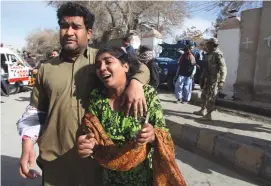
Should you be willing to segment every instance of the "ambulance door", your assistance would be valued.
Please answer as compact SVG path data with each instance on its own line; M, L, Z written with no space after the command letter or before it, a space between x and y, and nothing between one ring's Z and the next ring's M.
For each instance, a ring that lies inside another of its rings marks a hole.
M29 73L29 68L23 66L23 62L17 58L14 54L7 54L7 58L9 59L9 80L10 84L15 84L16 82L19 83L20 86L28 85Z
M2 69L4 73L8 74L8 61L6 56L5 53L1 53L1 69Z

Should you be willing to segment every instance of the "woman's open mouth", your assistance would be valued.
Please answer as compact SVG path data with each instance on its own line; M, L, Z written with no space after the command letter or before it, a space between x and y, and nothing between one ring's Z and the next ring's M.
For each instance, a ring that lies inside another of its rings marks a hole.
M103 80L109 79L112 75L108 74L106 75L104 75L102 76Z
M103 82L109 82L111 77L113 76L110 74L105 74L107 75L102 75L101 78Z

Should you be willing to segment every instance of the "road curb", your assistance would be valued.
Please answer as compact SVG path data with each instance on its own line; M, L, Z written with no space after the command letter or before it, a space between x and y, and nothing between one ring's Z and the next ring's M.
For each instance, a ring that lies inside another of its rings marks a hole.
M271 117L270 112L271 114L271 107L260 107L256 105L250 104L246 102L229 100L225 99L219 99L219 97L216 101L216 105L222 107L231 109L244 112L255 114L263 116L270 118ZM201 104L201 91L199 90L194 90L192 93L190 103L194 105L200 106ZM244 115L244 113L241 114Z
M225 162L233 167L238 169L243 170L253 175L258 176L267 180L271 182L271 154L267 151L252 144L245 143L245 142L236 138L232 137L232 135L226 132L215 131L210 129L205 129L197 127L192 126L187 124L181 125L180 123L181 130L177 130L181 133L176 133L176 125L168 123L174 143L182 147L184 146L189 150L193 150L197 149L205 153L207 156L215 158L220 161Z

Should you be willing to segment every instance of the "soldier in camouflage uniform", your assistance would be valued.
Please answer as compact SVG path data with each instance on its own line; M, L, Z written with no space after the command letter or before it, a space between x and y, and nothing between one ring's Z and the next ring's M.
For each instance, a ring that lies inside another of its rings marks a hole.
M205 56L204 60L206 64L203 72L201 77L204 82L204 86L202 91L201 98L203 102L201 108L201 110L194 112L194 114L204 116L199 119L203 120L212 120L212 116L211 114L215 109L215 102L217 95L218 91L222 89L226 78L227 70L225 62L223 55L223 53L217 48L219 44L217 39L216 38L212 38L207 41L206 45L208 54ZM207 113L206 114L205 109L207 109Z

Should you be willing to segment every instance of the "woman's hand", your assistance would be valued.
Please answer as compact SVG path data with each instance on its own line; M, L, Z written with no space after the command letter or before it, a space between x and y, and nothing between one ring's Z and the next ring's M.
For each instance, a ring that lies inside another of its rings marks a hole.
M22 152L20 162L20 175L25 178L32 179L36 178L36 177L40 176L38 172L37 172L30 168L34 168L34 167L36 156L34 148L34 143L32 140L28 139L26 140L24 140L22 144Z
M96 139L93 137L95 137L93 133L88 133L90 134L84 135L79 136L77 144L79 156L82 158L86 158L93 154L93 150L95 146L97 143Z
M148 143L153 143L155 140L155 134L153 126L150 124L144 124L142 128L143 129L138 132L136 140L139 145L142 145Z
M126 116L128 116L130 112L131 106L133 109L134 117L137 118L137 114L139 113L141 117L144 115L144 111L147 112L147 106L144 94L143 85L143 84L138 81L134 79L130 81L130 83L123 95L122 99L121 106L124 106L124 104L127 104L126 109Z

